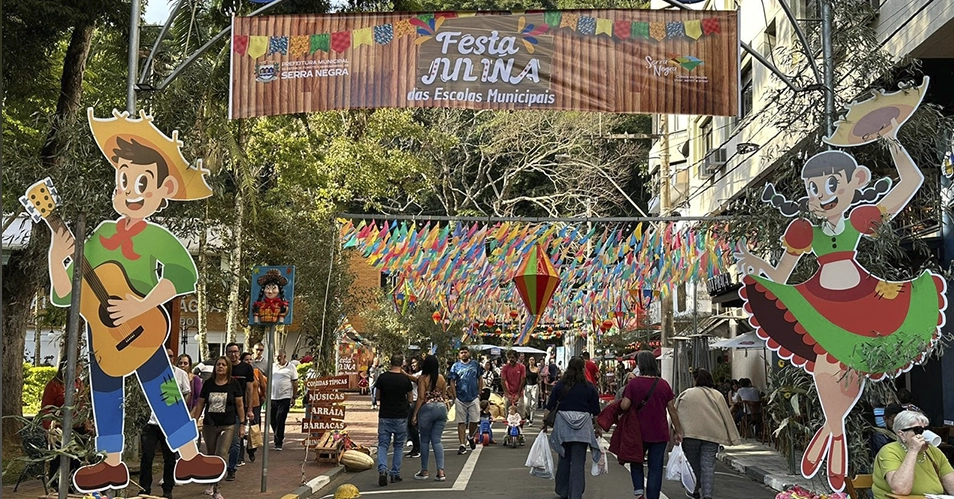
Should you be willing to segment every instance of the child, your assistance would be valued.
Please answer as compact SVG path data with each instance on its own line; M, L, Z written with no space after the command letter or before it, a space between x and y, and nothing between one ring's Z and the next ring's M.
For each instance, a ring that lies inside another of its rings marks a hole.
M489 410L489 401L484 400L480 402L480 416L479 433L480 431L479 440L485 444L495 444L491 427L493 419ZM483 435L487 435L486 439Z
M520 434L520 430L522 418L518 411L516 404L511 404L509 412L507 419L508 426L507 430L508 434L512 437L518 437Z

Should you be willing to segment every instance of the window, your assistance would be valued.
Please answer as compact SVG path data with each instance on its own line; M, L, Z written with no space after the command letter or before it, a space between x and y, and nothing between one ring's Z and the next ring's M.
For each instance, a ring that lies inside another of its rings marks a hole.
M705 159L709 154L713 147L713 123L712 118L706 118L701 124L699 130L699 143L701 151L700 161L697 161L696 173L698 177L701 177L705 169Z
M741 115L743 118L748 116L753 111L753 80L751 64L744 68L741 74Z

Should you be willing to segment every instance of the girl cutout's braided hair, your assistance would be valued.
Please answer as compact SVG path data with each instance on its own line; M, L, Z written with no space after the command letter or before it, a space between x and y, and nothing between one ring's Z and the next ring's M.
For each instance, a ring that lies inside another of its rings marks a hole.
M856 168L864 166L859 166L853 156L841 151L824 151L811 157L804 165L801 174L802 180L828 174L843 173L846 178L851 178ZM768 203L777 208L784 216L791 217L808 210L808 196L801 198L796 202L791 201L775 191L774 185L769 183L765 187L761 197L762 201ZM856 190L851 204L855 205L860 203L871 204L875 203L890 190L893 181L888 177L884 177L875 182L872 186Z

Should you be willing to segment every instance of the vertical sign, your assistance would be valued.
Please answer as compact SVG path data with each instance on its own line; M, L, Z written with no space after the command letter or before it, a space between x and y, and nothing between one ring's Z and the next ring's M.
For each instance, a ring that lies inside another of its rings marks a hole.
M249 325L287 325L292 324L295 266L264 266L254 268L251 280L251 295L249 311Z
M348 388L348 375L340 375L316 378L306 380L307 402L307 409L306 416L302 423L302 432L309 435L305 443L312 448L317 447L321 439L321 434L328 431L341 430L345 429L346 425L344 421L346 409L343 404L346 399L346 394L338 391L343 388Z

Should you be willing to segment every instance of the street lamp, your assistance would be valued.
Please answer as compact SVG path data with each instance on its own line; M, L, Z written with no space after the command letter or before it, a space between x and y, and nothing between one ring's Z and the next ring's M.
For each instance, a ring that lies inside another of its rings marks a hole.
M185 354L188 343L189 334L189 330L193 328L197 330L198 328L194 326L184 324L181 326L180 349L180 354Z

